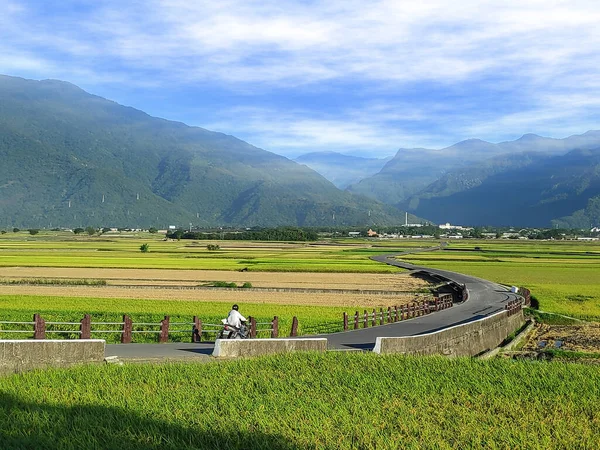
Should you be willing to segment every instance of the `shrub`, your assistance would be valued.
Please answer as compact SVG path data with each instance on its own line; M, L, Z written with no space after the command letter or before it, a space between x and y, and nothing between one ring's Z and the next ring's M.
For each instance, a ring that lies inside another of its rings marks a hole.
M28 231L30 235L35 235L39 233L39 230L37 229L29 229Z
M206 246L207 250L211 251L215 251L220 249L220 246L217 244L209 244Z
M253 288L252 283L248 282L246 282L240 287L243 288Z
M140 251L144 253L150 252L149 251L149 244L147 243L145 243L140 246Z
M15 233L18 233L20 230L21 229L15 227L15 229L14 227L12 231Z

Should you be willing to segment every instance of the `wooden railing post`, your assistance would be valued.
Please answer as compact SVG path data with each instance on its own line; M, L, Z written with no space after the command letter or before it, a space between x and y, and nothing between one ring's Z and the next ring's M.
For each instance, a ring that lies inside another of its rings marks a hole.
M121 343L131 343L132 341L132 321L130 317L124 314L123 319L123 329L121 337Z
M393 321L392 316L392 308L390 307L388 307L387 314L387 323L391 323Z
M256 338L257 330L256 320L254 317L250 316L249 318L250 322L250 338Z
M345 312L343 312L343 330L346 331L348 330L348 314Z
M34 339L38 339L42 340L46 338L46 329L45 320L38 314L34 314L33 318L34 326Z
M278 336L278 316L274 316L272 323L271 339L272 338L277 338Z
M394 308L395 308L395 320L393 321L398 322L399 320L399 312L397 304Z
M358 329L359 327L359 312L357 311L355 312L354 323L354 329Z
M159 343L164 343L168 342L168 337L169 323L170 319L169 316L164 316L164 318L161 322L159 338Z
M373 309L372 317L371 321L372 319L372 325L373 327L376 326L376 309Z
M296 316L294 316L292 322L291 332L290 335L291 337L295 337L297 336L298 324L298 320Z
M90 339L91 337L91 317L89 314L85 314L82 320L81 319L80 332L80 339Z
M366 310L364 310L364 326L362 327L367 328L368 328L368 314Z
M384 317L383 310L384 309L380 308L380 325L384 325Z
M202 328L202 321L197 317L199 316L193 316L193 317L192 338L191 336L192 343L197 343L201 342Z

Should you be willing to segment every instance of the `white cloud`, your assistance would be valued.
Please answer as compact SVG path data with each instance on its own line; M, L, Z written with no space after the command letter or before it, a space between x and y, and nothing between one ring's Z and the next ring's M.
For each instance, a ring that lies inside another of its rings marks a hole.
M470 136L499 141L507 131L540 132L593 128L600 111L600 82L597 75L600 59L600 8L596 0L477 0L412 2L392 0L348 0L331 2L256 0L191 1L169 0L78 2L56 1L60 14L40 13L40 2L0 0L0 72L65 79L85 86L117 84L140 88L169 88L175 85L196 86L208 85L243 94L247 114L228 118L229 106L215 109L215 118L190 116L190 122L247 137L252 143L274 151L369 149L387 155L400 146L444 146ZM293 95L297 91L323 92L323 103L312 108L306 105L257 107L251 100L253 92L265 96L275 91ZM361 91L363 98L358 105L324 109L330 84L336 83ZM505 110L481 109L483 94L497 100L506 94L515 106ZM423 98L410 98L416 84L429 84L443 92L446 88L452 95L419 91Z

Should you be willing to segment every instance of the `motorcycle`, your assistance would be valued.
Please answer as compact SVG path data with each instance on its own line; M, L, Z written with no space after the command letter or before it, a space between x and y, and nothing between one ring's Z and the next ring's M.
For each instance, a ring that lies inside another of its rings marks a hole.
M249 336L249 331L244 322L239 329L227 323L227 319L222 319L223 328L219 332L217 335L217 339L247 339Z

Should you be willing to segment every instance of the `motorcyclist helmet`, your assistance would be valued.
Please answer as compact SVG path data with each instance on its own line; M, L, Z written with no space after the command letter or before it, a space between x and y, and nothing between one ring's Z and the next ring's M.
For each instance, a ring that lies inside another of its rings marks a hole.
M239 308L237 304L234 304L232 307L233 310L238 311Z

